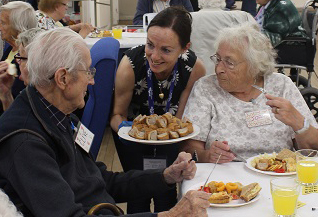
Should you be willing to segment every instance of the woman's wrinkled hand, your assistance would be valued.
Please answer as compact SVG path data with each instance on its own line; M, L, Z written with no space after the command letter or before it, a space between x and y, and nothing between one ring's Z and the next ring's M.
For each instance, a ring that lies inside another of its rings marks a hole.
M268 100L266 103L268 105L272 108L272 112L274 113L275 117L276 118L285 124L292 127L294 131L301 129L303 127L304 119L304 118L300 113L292 104L289 100L286 99L281 97L277 97L267 94L265 95Z
M178 216L187 217L207 217L207 211L206 209L210 206L210 202L208 200L211 194L201 191L192 190L187 192L175 206L170 210L166 212L159 213L157 217L180 217Z
M165 181L169 184L173 184L179 182L180 182L185 179L190 179L194 178L197 168L195 162L191 160L192 158L191 154L183 152L181 152L176 159L173 164L164 170L163 175L165 179Z
M218 162L219 163L225 163L230 162L235 159L235 158L234 154L230 152L230 146L229 146L227 141L213 141L209 150L206 151L209 151L208 162L212 163L216 163L220 155L220 158Z

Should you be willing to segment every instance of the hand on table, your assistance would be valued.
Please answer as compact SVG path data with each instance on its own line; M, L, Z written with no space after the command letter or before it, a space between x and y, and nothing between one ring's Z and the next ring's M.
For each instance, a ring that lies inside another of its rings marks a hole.
M157 217L180 217L178 216L187 217L207 217L207 211L206 209L210 206L210 202L208 200L211 194L201 191L192 190L187 192L175 206L170 210L166 212L159 213Z
M289 100L286 99L281 97L277 97L267 94L265 95L268 100L266 103L268 105L272 108L272 112L274 113L275 117L276 118L285 124L292 127L294 131L301 129L303 127L304 119L304 118L300 113L292 104Z
M221 153L221 156L218 162L219 163L225 163L230 162L235 159L235 158L234 154L230 152L230 146L229 146L227 141L213 141L209 150L205 150L209 152L209 155L208 162L212 163L216 163L219 156Z
M194 178L197 169L194 161L190 161L192 158L191 154L183 152L180 152L177 158L172 165L165 169L163 173L165 180L168 184L173 184L179 182L180 182L184 179L189 179L187 180Z

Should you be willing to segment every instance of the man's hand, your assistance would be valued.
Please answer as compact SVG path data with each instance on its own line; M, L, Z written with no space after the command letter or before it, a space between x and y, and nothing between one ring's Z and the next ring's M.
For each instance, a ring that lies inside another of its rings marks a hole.
M171 210L164 212L158 213L158 217L180 217L178 216L187 217L207 217L207 211L206 209L210 206L210 202L208 200L211 194L201 191L191 190L186 193L181 199Z
M179 182L180 182L184 179L191 179L195 176L196 170L197 169L194 161L191 161L192 157L190 153L181 152L173 164L164 170L163 174L166 182L169 184L173 184Z

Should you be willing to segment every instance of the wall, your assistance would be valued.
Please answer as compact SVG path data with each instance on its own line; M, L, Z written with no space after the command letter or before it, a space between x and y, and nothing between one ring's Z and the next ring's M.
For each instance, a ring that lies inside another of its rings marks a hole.
M134 16L136 10L137 0L119 0L119 20L132 20Z

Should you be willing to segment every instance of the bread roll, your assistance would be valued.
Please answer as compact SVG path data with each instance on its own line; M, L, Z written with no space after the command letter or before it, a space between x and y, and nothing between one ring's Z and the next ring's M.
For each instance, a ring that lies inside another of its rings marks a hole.
M184 128L180 129L177 129L177 131L180 137L183 137L188 135L189 133L188 128Z
M136 137L136 132L137 134L138 130L136 127L133 127L129 130L128 135L134 138Z
M136 139L139 139L144 140L145 138L145 133L141 131L137 131L137 132L135 136Z
M160 116L156 119L156 124L158 127L159 128L166 128L167 126L167 120L164 118Z
M147 139L150 140L157 140L157 131L155 130L153 130L149 132Z
M157 136L158 140L168 140L169 138L169 134L167 133L164 133L160 134Z

